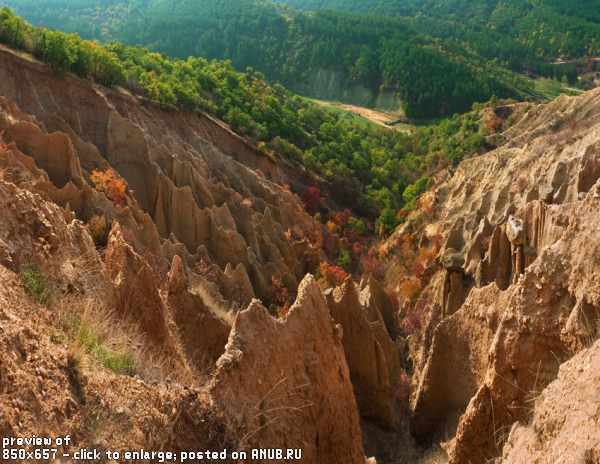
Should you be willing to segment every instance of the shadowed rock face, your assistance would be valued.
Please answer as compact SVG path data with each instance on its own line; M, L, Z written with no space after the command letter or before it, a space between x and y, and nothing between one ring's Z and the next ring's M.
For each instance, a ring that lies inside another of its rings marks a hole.
M598 280L600 275L598 223L600 188L597 154L600 146L600 91L596 90L575 98L562 97L549 104L532 107L526 113L517 108L520 119L501 137L507 141L500 148L462 163L451 177L436 186L434 211L426 221L409 220L396 234L414 234L416 243L427 243L432 233L443 235L445 241L432 274L415 300L403 304L422 309L426 322L423 332L410 346L415 369L412 432L423 443L450 439L446 446L452 463L484 462L501 454L504 441L513 423L527 421L532 411L532 398L556 378L560 365L598 336L597 322L600 306ZM387 282L393 285L398 266L391 262Z
M359 408L362 416L378 422L385 427L393 428L399 424L400 406L398 399L399 384L401 371L399 351L389 334L380 311L372 299L363 299L365 305L361 304L359 292L350 278L342 286L329 290L326 294L327 302L332 316L343 329L343 346ZM364 297L371 289L367 286L363 290Z
M364 463L359 418L339 331L331 317L325 301L317 284L312 276L308 276L300 283L297 300L284 320L275 320L258 301L254 301L247 309L239 313L233 327L224 355L219 359L211 393L217 403L229 416L244 438L242 447L303 448L303 463Z
M186 350L188 359L199 371L210 370L216 361L224 352L231 326L225 313L218 315L215 310L207 307L201 296L193 293L190 289L189 276L180 257L175 255L167 279L166 302L170 309L182 343Z

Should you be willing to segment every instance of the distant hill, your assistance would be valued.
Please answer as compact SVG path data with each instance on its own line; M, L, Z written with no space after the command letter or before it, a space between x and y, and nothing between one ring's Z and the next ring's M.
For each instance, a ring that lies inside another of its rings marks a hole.
M505 36L501 43L506 46L508 37L514 41L510 47L520 46L530 49L534 55L546 58L553 58L560 56L575 58L598 54L600 50L600 0L542 0L538 1L524 0L374 0L370 1L352 0L276 0L280 3L286 4L302 10L333 10L385 16L393 16L413 18L417 30L445 38L453 36L477 47L480 40L498 38L498 33Z
M336 0L283 0L279 3L263 0L104 0L7 0L7 4L34 24L80 33L85 38L139 44L175 57L202 56L211 59L229 59L239 71L250 67L264 73L269 81L282 83L296 92L312 97L392 110L402 109L410 118L432 118L468 110L474 102L486 101L494 95L519 99L540 98L533 83L522 74L539 75L566 80L573 86L577 81L576 65L555 67L549 64L559 58L577 58L600 54L600 26L597 22L599 1L582 1L563 4L557 0L547 0L534 3L523 0L384 0L378 1Z
M269 80L278 81L299 93L318 98L340 100L365 106L376 106L394 109L401 105L408 116L422 119L466 111L475 102L488 100L491 96L522 98L535 96L532 84L505 65L513 60L532 66L536 57L526 48L510 43L504 48L500 35L485 43L492 49L484 53L463 41L450 37L443 39L444 31L433 37L420 22L405 18L389 18L330 11L305 13L267 1L253 0L208 0L201 2L186 0L114 0L103 2L96 0L10 0L6 2L34 24L80 33L87 38L140 44L176 57L198 56L230 60L237 69L254 68L264 73ZM509 50L496 62L489 61L485 56L495 54L495 50Z

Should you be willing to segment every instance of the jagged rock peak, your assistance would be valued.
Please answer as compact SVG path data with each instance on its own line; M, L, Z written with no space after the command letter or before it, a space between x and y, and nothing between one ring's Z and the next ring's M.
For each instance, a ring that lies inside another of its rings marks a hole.
M258 300L253 300L247 309L239 313L235 321L224 355L219 359L211 394L217 402L248 435L246 446L261 446L304 449L304 462L316 463L327 462L364 463L358 412L340 337L315 279L309 275L301 281L296 301L285 318L281 320L274 319ZM260 424L270 424L267 428Z

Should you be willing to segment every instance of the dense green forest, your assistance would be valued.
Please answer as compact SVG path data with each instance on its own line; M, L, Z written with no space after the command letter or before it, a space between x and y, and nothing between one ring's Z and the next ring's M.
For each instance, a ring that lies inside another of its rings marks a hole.
M516 72L526 69L542 70L542 56L538 51L499 31L490 30L484 23L440 20L434 16L390 17L329 11L304 13L266 0L94 0L9 0L5 2L35 24L81 33L85 38L138 44L174 57L201 56L210 59L229 59L235 68L242 71L250 67L263 73L270 82L279 82L291 89L309 96L346 99L353 103L373 106L382 92L395 94L410 118L430 118L467 111L474 102L485 101L492 97L539 98L531 81ZM571 72L567 77L572 81L577 77ZM380 13L386 10L374 9L370 13Z
M323 108L291 93L280 85L270 85L257 71L237 72L228 61L208 60L204 58L171 59L143 48L113 43L108 45L82 40L79 36L32 26L6 8L0 10L0 42L31 53L51 66L59 73L70 72L109 86L123 86L168 108L180 108L191 111L205 111L224 119L239 133L253 140L267 156L283 156L291 162L301 164L331 182L338 207L349 207L368 222L376 219L374 225L381 233L390 232L401 219L400 211L414 207L415 199L428 185L428 175L444 167L455 165L462 159L486 148L486 135L490 130L489 125L482 122L483 109L479 107L467 114L446 119L436 124L406 133L359 122L340 113Z
M354 12L383 16L396 16L414 19L415 30L426 31L434 36L446 38L450 35L462 39L481 50L480 40L501 39L500 49L520 48L528 51L534 56L553 59L559 56L574 58L600 54L600 0L410 0L276 0L282 3L306 10L330 10Z

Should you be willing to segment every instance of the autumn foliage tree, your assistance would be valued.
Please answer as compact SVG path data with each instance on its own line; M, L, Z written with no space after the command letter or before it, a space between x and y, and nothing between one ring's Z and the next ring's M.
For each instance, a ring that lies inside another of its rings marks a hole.
M410 336L412 335L419 336L424 325L424 319L430 302L422 299L413 305L405 315L401 323L401 326L405 334Z
M491 108L484 118L484 128L488 134L495 134L499 132L504 124L504 120L496 114L496 112Z
M302 195L302 199L304 203L306 209L310 214L314 214L318 212L320 206L321 198L321 194L320 189L314 186L309 186L311 187L306 188Z
M339 286L347 279L349 275L346 271L340 267L326 262L322 262L319 268L321 276L326 280L328 284L335 286Z
M112 169L110 168L104 171L100 171L94 170L91 175L91 179L97 191L104 193L108 199L118 206L124 206L127 202L127 183Z
M368 252L362 255L360 261L362 272L365 274L370 275L378 279L383 280L384 276L384 266L383 262L378 255L376 247L371 247Z

